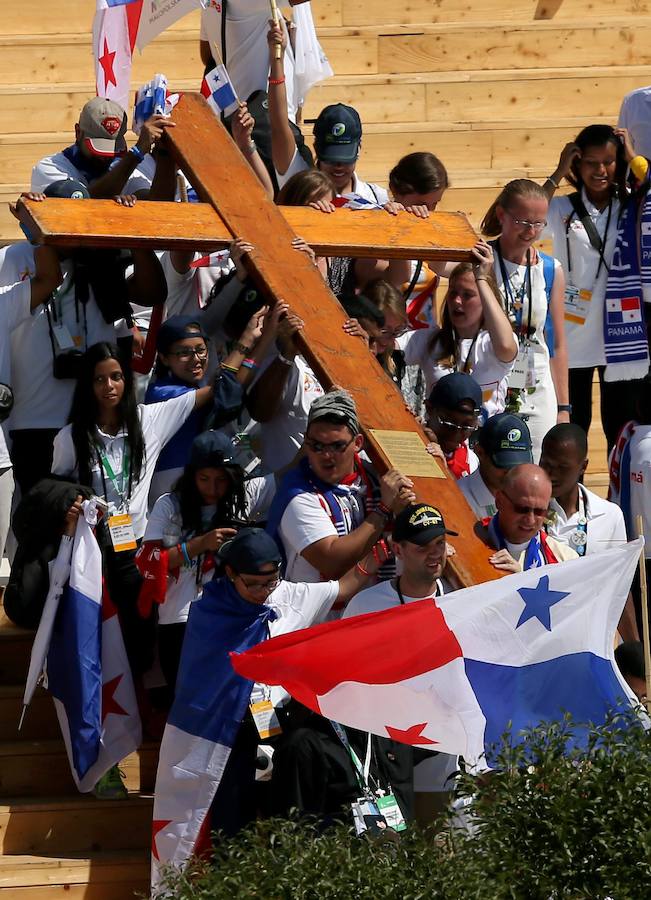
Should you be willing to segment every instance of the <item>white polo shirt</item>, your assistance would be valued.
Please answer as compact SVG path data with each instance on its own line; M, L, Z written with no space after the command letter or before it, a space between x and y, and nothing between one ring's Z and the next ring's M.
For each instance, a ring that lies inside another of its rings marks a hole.
M458 480L457 484L476 517L480 520L487 517L491 517L496 514L497 510L494 495L486 485L478 467L466 477Z
M30 190L36 192L42 192L51 184L59 180L74 179L89 187L87 176L75 166L61 151L42 159L33 167ZM152 182L136 168L127 181L121 193L126 194L131 194L141 191L149 190Z
M21 323L29 319L31 314L31 281L27 278L9 286L0 285L0 382L11 385L10 343L10 335ZM4 430L0 427L0 470L10 468L12 464L9 456Z
M467 371L479 385L482 393L482 403L488 417L504 411L508 377L513 367L518 350L517 337L513 334L513 361L504 364L495 356L489 332L482 329L476 339L464 339L459 341L457 353L459 371ZM404 353L406 365L419 365L424 374L427 398L437 381L455 370L439 364L440 353L436 339L440 329L436 327L425 329L419 329L407 332L396 340L396 346Z
M592 291L588 314L583 324L565 319L565 326L569 368L576 368L605 365L603 318L608 273L606 267L611 264L616 242L620 204L617 199L613 199L609 218L608 207L600 211L588 198L583 189L580 196L602 242L605 235L604 259L606 264L599 267L600 255L591 245L585 228L575 213L568 196L555 196L550 202L545 233L553 237L553 255L561 264L568 284L582 290ZM568 261L568 244L571 267Z
M352 598L345 609L342 617L345 618L377 612L397 607L401 605L399 594L394 586L394 578L379 583L361 591ZM415 602L440 596L449 591L449 587L444 579L436 579L436 592L425 597L413 597L403 594L404 605Z

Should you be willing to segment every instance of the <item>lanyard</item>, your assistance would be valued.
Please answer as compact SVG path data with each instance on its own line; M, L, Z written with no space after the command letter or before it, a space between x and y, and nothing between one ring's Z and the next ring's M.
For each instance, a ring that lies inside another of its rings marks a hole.
M401 578L399 575L396 580L396 589L400 603L400 605L406 605L405 602L401 587ZM441 583L438 578L436 581L436 589L433 595L426 599L434 599L434 597L442 595L442 587Z
M121 500L121 508L128 507L128 502L131 496L132 484L132 470L130 464L129 446L125 444L122 463L121 481L119 484L117 478L109 461L104 450L97 450L100 463L100 470L103 484L104 498L108 501L107 489L105 475L109 478Z
M473 338L470 346L463 366L461 370L462 372L467 374L471 374L472 370L470 367L470 362L473 351L479 335L479 330ZM456 359L455 360L455 371L459 371L458 366Z
M608 210L605 233L603 239L599 238L599 244L594 243L590 240L591 246L596 250L599 255L599 264L595 278L595 282L599 277L603 265L609 275L610 270L605 261L604 254L607 239L611 220L613 203L611 198L608 205ZM578 215L577 210L573 208L572 212L568 218L565 229L566 249L568 265L568 275L571 275L572 267L569 234L569 230L572 219L574 215ZM571 278L569 280L571 284Z
M365 760L363 767L357 754L350 744L346 733L340 724L330 719L332 727L342 744L349 754L354 767L360 788L366 796L371 797L373 796L372 792L369 787L370 767L372 747L371 742L371 733L367 734L367 746Z
M570 538L570 543L572 547L580 557L586 556L588 541L588 522L586 512L586 506L583 488L579 483L578 488L578 519L577 526Z
M518 299L514 296L511 284L501 251L499 239L493 245L495 249L499 264L502 277L504 296L507 314L514 314L520 342L525 338L530 338L532 334L532 312L533 308L531 270L531 251L527 248L526 261L526 271ZM528 306L527 328L525 333L522 327L524 306L525 290L527 294ZM520 308L515 300L519 300Z

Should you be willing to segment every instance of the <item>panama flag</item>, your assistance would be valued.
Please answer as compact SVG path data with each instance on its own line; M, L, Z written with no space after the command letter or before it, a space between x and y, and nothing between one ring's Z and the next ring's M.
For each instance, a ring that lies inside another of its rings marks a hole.
M205 75L201 87L201 93L218 116L222 113L227 117L238 108L238 99L227 71L225 65L218 65Z
M93 49L96 67L96 91L98 96L113 100L121 105L125 112L129 107L129 92L133 49L135 45L144 0L97 0L96 12L93 23Z
M141 741L141 726L132 679L116 610L102 586L102 567L101 552L86 513L93 504L85 503L85 514L79 517L72 550L69 581L60 598L53 623L46 664L47 686L53 697L73 777L80 791L89 792L105 772L138 747Z
M642 322L641 299L637 296L624 298L609 298L607 301L607 315L609 324L623 324L627 322Z
M271 685L281 685L302 704L334 721L420 747L463 756L467 764L481 770L495 763L493 750L507 731L516 744L523 729L562 718L567 710L578 723L603 723L612 708L629 707L633 699L614 662L613 639L644 541L640 540L596 555L528 571L438 597L380 612L327 623L272 639L244 653L231 655L235 670L244 677ZM586 729L575 729L574 740L579 747L586 739Z

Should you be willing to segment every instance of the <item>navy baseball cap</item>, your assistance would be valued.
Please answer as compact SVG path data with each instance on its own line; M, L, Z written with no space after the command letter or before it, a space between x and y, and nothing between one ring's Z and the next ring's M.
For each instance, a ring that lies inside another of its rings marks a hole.
M75 199L90 199L90 195L88 187L78 180L69 178L67 179L60 179L53 182L46 187L43 192L46 197L52 198Z
M238 573L254 575L263 574L259 571L263 565L273 564L279 570L281 563L281 554L275 541L267 532L259 528L246 527L240 530L236 536L222 545L218 552L219 559L230 566Z
M469 375L462 372L455 372L441 377L433 388L428 399L429 404L434 408L441 408L451 410L458 410L461 403L470 401L477 415L481 410L482 404L482 394L479 384Z
M202 433L195 438L191 446L189 462L195 468L219 468L224 465L232 464L234 460L234 448L231 440L223 432L211 430Z
M166 353L175 342L189 338L200 337L207 341L207 336L196 316L184 315L176 315L170 317L163 322L158 333L156 344L158 353Z
M458 536L458 533L447 529L441 512L436 508L427 504L421 503L407 506L396 516L392 534L393 540L397 542L406 541L419 545L423 545L444 534Z
M506 469L528 463L533 463L532 446L530 434L527 424L519 417L509 413L503 412L490 417L479 431L478 443L485 451L494 465L499 468Z
M343 104L334 104L326 107L322 110L315 122L313 132L315 139L315 151L318 158L327 163L340 163L349 164L355 162L358 158L362 136L362 127L359 115L355 109Z

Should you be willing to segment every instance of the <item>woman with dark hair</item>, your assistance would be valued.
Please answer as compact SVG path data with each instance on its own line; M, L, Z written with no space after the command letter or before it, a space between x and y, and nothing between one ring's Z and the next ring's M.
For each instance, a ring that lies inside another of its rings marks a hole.
M583 129L574 140L563 148L557 168L542 186L550 200L547 232L553 239L554 255L560 262L565 275L564 319L568 348L569 380L569 402L572 408L571 420L588 432L592 417L592 384L596 367L600 381L602 426L610 449L622 424L634 415L635 393L628 381L611 381L607 379L604 334L604 310L607 284L622 210L628 199L626 177L629 163L635 155L631 147L626 146L626 132L604 124L593 124ZM570 194L553 197L564 177L575 190Z
M143 544L135 561L145 578L140 597L141 608L146 612L152 601L159 603L158 620L158 647L160 664L168 686L173 694L186 624L192 602L200 596L204 584L213 578L216 566L214 555L223 542L235 534L235 528L246 522L259 522L265 515L275 492L274 476L246 479L242 468L235 460L236 449L230 439L220 431L207 431L196 437L192 444L187 465L171 493L164 494L156 501L149 518Z

